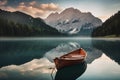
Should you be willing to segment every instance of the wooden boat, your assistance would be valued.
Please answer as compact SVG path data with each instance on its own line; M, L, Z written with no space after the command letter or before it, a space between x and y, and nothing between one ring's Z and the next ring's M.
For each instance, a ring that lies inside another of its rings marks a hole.
M87 55L86 51L84 49L80 48L81 49L78 49L69 53L62 56L58 58L57 56L54 60L54 64L55 62L56 67L58 70L64 67L69 66L83 62Z

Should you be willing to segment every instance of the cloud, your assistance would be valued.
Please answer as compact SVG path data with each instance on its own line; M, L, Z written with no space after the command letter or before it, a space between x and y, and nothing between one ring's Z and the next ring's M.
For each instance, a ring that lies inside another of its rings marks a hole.
M44 10L54 11L55 9L55 11L58 10L59 10L59 9L58 5L53 4L55 3L52 3L48 4L42 4L41 3L40 8Z
M40 8L36 6L37 4L34 0L34 2L31 2L27 4L23 2L19 4L19 7L18 5L16 9L20 11L24 12L33 16L33 17L44 16L46 13L46 11L41 9L42 8Z
M36 1L33 1L28 4L32 6L36 4Z
M11 7L12 6L7 6L8 1L6 0L1 0L0 3L0 9L11 11L15 11L15 8Z
M0 6L3 6L7 4L7 0L1 0L0 2Z
M12 65L0 68L0 80L17 80L15 79L20 80L50 80L51 78L50 76L52 69L49 68L56 66L53 64L55 63L51 63L47 58L42 58L40 59L35 59L29 62L18 66L16 65Z
M5 5L7 2L7 0L3 1L2 2L1 0L0 5L1 3L0 7L5 10L12 11L12 12L15 11L20 11L28 14L33 16L34 17L39 17L43 18L47 17L48 14L52 12L59 11L62 9L56 4L52 3L43 4L39 4L35 1L29 2L23 2L19 3L19 5L15 7L9 6L1 6L1 5Z

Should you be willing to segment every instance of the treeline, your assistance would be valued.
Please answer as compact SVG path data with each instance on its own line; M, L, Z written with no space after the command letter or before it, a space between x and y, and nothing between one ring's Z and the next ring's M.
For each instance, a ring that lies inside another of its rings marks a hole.
M17 37L32 36L56 36L61 34L56 30L52 30L51 28L49 29L45 29L44 26L40 27L30 26L23 24L17 23L7 20L0 18L0 36L7 37Z
M114 35L118 37L119 35L120 37L120 12L119 10L117 14L116 12L116 14L112 16L107 20L99 27L93 30L92 35L93 37L102 36Z

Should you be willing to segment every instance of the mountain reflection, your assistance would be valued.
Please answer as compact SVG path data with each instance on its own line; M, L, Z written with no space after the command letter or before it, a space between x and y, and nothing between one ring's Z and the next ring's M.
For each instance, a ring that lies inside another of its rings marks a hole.
M103 52L91 46L91 48L85 48L86 52L87 50L87 55L86 62L90 64L96 59L101 57L103 53Z
M81 63L67 67L61 69L57 71L55 78L55 80L75 80L82 75L85 71L87 67L87 66L86 62L83 62Z
M111 40L107 39L109 40L93 40L92 43L94 47L102 51L109 57L120 65L120 41L118 40Z
M59 57L63 55L68 53L69 52L80 48L80 45L78 43L74 42L70 42L66 43L62 43L57 46L57 47L52 49L45 54L45 58L46 57L52 62L54 61L52 60L56 57Z
M70 52L79 48L81 48L81 45L83 49L84 48L88 54L87 53L87 58L86 59L87 63L92 63L92 61L93 61L97 58L101 57L102 53L103 52L95 48L88 44L89 45L84 45L82 42L82 46L80 43L74 42L66 42L68 43L63 43L59 44L56 48L54 48L46 53L44 56L48 58L52 63L54 61L52 60L56 57L59 57Z

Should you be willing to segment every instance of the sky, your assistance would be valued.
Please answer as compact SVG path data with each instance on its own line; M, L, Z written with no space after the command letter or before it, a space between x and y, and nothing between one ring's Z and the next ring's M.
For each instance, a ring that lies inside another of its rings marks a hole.
M45 18L51 13L55 12L59 12L59 13L65 9L71 7L76 8L74 9L78 9L82 12L90 12L96 17L100 18L103 22L111 16L118 12L120 9L120 0L0 0L0 9L1 9L13 12L14 11L20 11L28 14L34 17L39 17L44 19Z

